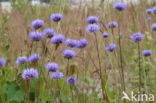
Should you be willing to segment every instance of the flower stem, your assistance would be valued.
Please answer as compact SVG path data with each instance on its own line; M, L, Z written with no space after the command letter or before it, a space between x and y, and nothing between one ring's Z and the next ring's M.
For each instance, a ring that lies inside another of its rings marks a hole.
M139 91L141 94L141 62L140 49L140 43L138 41L138 61L139 73Z

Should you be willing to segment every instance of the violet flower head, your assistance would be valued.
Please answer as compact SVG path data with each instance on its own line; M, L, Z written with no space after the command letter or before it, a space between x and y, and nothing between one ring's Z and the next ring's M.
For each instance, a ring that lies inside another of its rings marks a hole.
M23 64L28 61L28 58L25 56L20 56L22 57L18 57L16 61L16 64L19 65Z
M122 11L127 9L127 5L123 2L116 2L113 6L113 8L117 9L118 11Z
M63 15L59 13L54 13L56 14L52 14L50 17L51 21L58 22L62 20L63 19Z
M77 40L68 39L65 41L65 45L72 48L76 47L78 42Z
M46 64L45 68L49 71L51 72L55 72L59 69L59 65L57 63L53 62L48 62L50 63Z
M68 77L66 81L67 83L67 84L71 85L75 85L77 82L77 78L75 77Z
M152 19L152 17L147 17L146 19L145 17L145 22L151 21Z
M99 23L99 18L96 16L89 16L86 21L87 21L88 25L89 24Z
M155 23L151 25L151 29L154 31L156 31L156 23Z
M64 42L65 40L65 36L61 34L57 35L55 35L52 39L51 37L50 43L55 44L59 44Z
M106 49L107 51L112 52L115 50L116 50L117 47L116 44L112 44L114 43L110 44L106 47Z
M28 62L31 63L35 63L36 62L41 58L39 54L34 54L28 57Z
M39 76L39 74L37 70L38 69L30 68L26 68L28 69L24 69L22 74L22 78L25 80L30 80L36 78L40 77Z
M39 19L35 19L37 20L32 21L31 26L31 28L35 30L40 28L44 26L45 25L43 20Z
M118 27L118 23L114 21L110 22L106 25L110 28L114 28Z
M38 41L43 39L43 34L42 33L37 31L34 31L29 33L29 38L34 41Z
M77 48L85 48L89 43L87 42L89 41L84 38L83 38L79 40L77 44Z
M74 50L67 49L65 50L64 50L62 54L65 58L70 59L74 58L77 54L76 53Z
M54 37L52 36L56 35L56 31L55 30L50 28L46 28L46 30L45 28L43 32L44 34L45 35L49 38Z
M102 37L106 38L110 36L110 34L106 32L102 34Z
M97 24L89 24L86 28L86 32L87 32L91 34L93 34L99 32L100 28L101 27Z
M156 7L155 5L152 9L152 13L156 14Z
M152 14L153 13L153 9L151 8L147 9L144 11L148 14Z
M145 57L153 55L152 54L152 50L143 50L142 52L142 56L146 56Z
M4 58L0 58L0 68L4 67L6 63L6 60Z
M139 42L144 39L144 35L142 33L138 32L133 34L130 36L130 39L134 42Z
M62 72L51 72L50 74L50 78L53 79L60 79L64 77L62 76L64 76Z

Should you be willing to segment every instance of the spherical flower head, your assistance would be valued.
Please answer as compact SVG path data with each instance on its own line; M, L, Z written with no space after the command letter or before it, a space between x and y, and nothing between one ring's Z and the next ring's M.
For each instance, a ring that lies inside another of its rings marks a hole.
M29 33L29 38L34 41L38 41L43 39L43 34L42 33L37 31L34 31Z
M59 44L64 42L65 40L65 39L64 35L60 34L59 35L55 35L52 39L51 37L50 43L55 44Z
M16 61L16 64L19 65L23 64L28 61L28 58L25 56L20 56L22 57L18 57Z
M152 17L149 17L145 18L145 21L147 22L152 20Z
M106 38L110 36L110 34L108 33L104 33L103 32L102 37Z
M152 9L152 13L156 14L156 7L155 5Z
M4 67L6 63L6 60L4 58L0 58L0 68Z
M68 39L65 41L65 45L72 48L77 46L78 41L76 40Z
M96 16L89 16L86 21L87 21L88 25L89 24L99 23L99 18Z
M45 25L43 20L39 19L35 19L37 20L32 21L31 26L31 28L36 30L37 29L38 29L44 26Z
M83 38L79 40L77 44L77 48L84 48L89 44L87 40L84 38Z
M28 62L33 63L37 62L40 58L41 58L39 54L34 54L28 57Z
M73 50L67 49L65 50L64 50L62 54L65 58L70 59L74 58L76 56L76 52Z
M44 34L45 35L49 38L54 37L52 36L56 35L56 31L55 30L50 28L46 28L46 30L45 28L43 32Z
M151 8L147 9L144 11L148 14L152 14L153 13L153 9Z
M118 27L118 23L114 21L110 22L106 25L110 28L114 28Z
M116 50L117 47L116 44L112 44L114 43L110 44L106 47L106 49L107 51L112 52L115 50Z
M50 78L53 79L60 79L64 77L62 76L64 76L62 72L51 72L50 74Z
M68 77L66 81L67 81L67 84L71 85L75 85L77 82L77 78L75 77Z
M123 10L127 9L127 5L125 3L121 2L116 2L113 7L119 11L123 11Z
M151 27L152 30L156 31L156 23L154 24L152 24Z
M101 27L97 24L89 24L86 28L86 32L87 32L91 34L93 34L99 32L100 28Z
M134 42L139 42L144 39L144 35L142 33L138 32L133 34L130 36L130 39Z
M45 68L49 71L51 72L55 72L59 69L59 65L57 63L53 62L48 62L50 63L46 64Z
M146 56L151 56L152 52L152 50L143 50L142 52L142 56L148 57Z
M22 78L25 80L30 80L36 78L38 78L39 74L37 70L33 68L26 68L28 69L24 69L22 74Z
M63 19L63 15L59 13L54 13L56 14L52 14L50 17L51 21L58 22L62 20Z

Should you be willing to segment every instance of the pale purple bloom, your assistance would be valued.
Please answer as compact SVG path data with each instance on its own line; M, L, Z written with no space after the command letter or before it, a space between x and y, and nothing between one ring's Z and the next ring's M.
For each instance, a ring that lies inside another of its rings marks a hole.
M31 26L31 28L36 30L37 29L38 29L44 26L45 25L43 20L39 19L35 19L37 20L32 21Z
M152 50L143 50L142 52L142 56L151 56L152 52Z
M37 31L34 31L29 33L29 38L34 41L38 41L43 39L43 34L42 33Z
M28 57L28 62L33 63L37 62L40 58L41 58L39 54L34 54Z
M77 46L78 41L76 40L68 39L65 41L65 45L72 48Z
M152 9L153 13L156 14L156 7L155 5Z
M59 35L55 35L52 39L51 37L50 43L55 44L59 44L64 42L65 40L65 39L64 35L60 34Z
M87 21L88 24L92 24L97 23L99 22L99 18L96 16L89 16L86 21Z
M75 77L68 77L66 81L67 81L67 84L71 85L75 85L77 82L77 78Z
M106 38L110 36L110 34L106 32L101 35L105 38Z
M38 78L39 77L39 73L38 73L37 69L31 68L26 68L28 69L24 69L22 74L22 78L26 80L29 80L34 78Z
M84 38L83 38L79 40L77 44L77 48L84 48L89 44L87 40Z
M52 14L50 17L51 21L58 22L62 20L63 19L63 15L59 13L54 13L56 14Z
M62 72L51 72L50 74L50 78L53 79L60 79L64 77L62 76L64 76Z
M148 14L152 14L153 13L153 9L151 8L148 9L147 8L145 12Z
M28 58L25 56L20 56L22 57L18 57L16 61L16 64L19 65L23 64L28 61Z
M154 24L152 24L151 27L152 30L156 31L156 23Z
M142 33L138 32L133 34L130 36L130 39L135 42L139 42L144 39L144 35Z
M48 62L50 63L46 64L45 68L49 71L51 72L55 72L59 69L59 65L57 63L53 62Z
M149 17L145 18L145 21L147 22L152 20L152 17Z
M56 35L56 31L55 30L50 28L46 28L46 30L45 28L43 32L44 34L45 35L49 38L54 37L52 36Z
M6 60L4 58L0 58L0 68L4 67L6 63Z
M118 23L114 21L110 22L106 25L110 28L114 28L118 27Z
M86 28L86 32L90 33L90 34L99 32L100 28L101 27L97 24L89 24Z
M67 49L65 50L64 50L62 54L65 58L70 59L74 58L77 54L76 53L74 50Z
M125 3L121 2L116 2L113 7L118 10L121 11L125 10L126 8L127 10L127 5Z
M110 44L106 47L106 49L107 51L112 52L115 50L116 50L117 47L116 44L112 44L114 43Z

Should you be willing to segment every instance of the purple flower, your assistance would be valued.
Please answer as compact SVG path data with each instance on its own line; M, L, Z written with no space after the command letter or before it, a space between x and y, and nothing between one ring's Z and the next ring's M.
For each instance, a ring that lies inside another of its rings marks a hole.
M48 62L50 63L46 64L45 68L49 71L54 72L55 72L59 69L59 65L57 63L53 62Z
M118 23L114 21L110 22L106 25L110 28L114 28L118 27Z
M0 68L4 67L6 63L6 60L4 58L0 58Z
M152 24L151 27L152 30L156 31L156 23L154 24Z
M150 56L152 53L152 51L150 50L143 50L142 52L142 56Z
M51 21L58 22L62 20L63 19L63 15L59 13L54 13L56 14L52 14L50 17Z
M35 19L37 20L32 21L31 26L31 28L36 30L37 29L38 29L44 26L45 25L43 20L39 19Z
M18 57L16 61L16 64L19 65L23 64L28 61L28 58L25 56L20 56L22 57Z
M113 7L118 10L121 11L125 10L126 8L127 10L127 5L125 3L121 2L116 2Z
M145 21L147 22L152 20L152 17L149 17L145 18Z
M37 31L34 31L29 33L29 38L34 41L37 41L42 40L43 36L43 34L42 33Z
M100 29L99 25L95 24L89 24L86 28L86 32L91 33L97 33Z
M99 18L96 16L89 16L86 21L87 21L88 24L92 24L97 23L99 22Z
M71 85L75 85L77 82L77 78L75 77L68 77L67 80L67 84Z
M148 10L147 8L145 12L148 14L152 14L153 13L153 9L149 8Z
M62 72L51 72L50 74L50 78L53 79L60 79L64 77L62 76L64 76Z
M107 51L112 52L115 50L116 50L117 47L116 44L112 44L114 43L110 44L106 47L106 49Z
M56 34L55 30L50 28L46 28L46 30L45 28L43 32L44 34L45 35L49 38L53 37L55 34L56 36Z
M26 68L28 69L24 69L22 74L22 78L26 80L27 78L27 80L35 78L38 78L39 74L37 70L33 68Z
M152 9L152 13L156 14L156 7L155 5Z
M108 33L104 33L101 35L105 38L109 37L111 35Z
M59 35L55 35L52 39L51 37L50 43L55 44L59 44L64 42L65 40L65 39L64 35L60 34Z
M65 45L72 48L77 46L78 41L76 40L68 39L65 41Z
M144 35L142 33L138 32L133 34L130 36L130 39L135 42L139 42L144 39Z
M84 38L82 39L80 39L77 44L77 48L84 48L88 45L88 41Z
M30 56L29 55L28 62L33 63L37 62L40 58L41 58L39 54L34 54Z
M64 50L62 54L65 58L70 59L74 58L76 56L76 52L73 50L67 49L65 50Z

